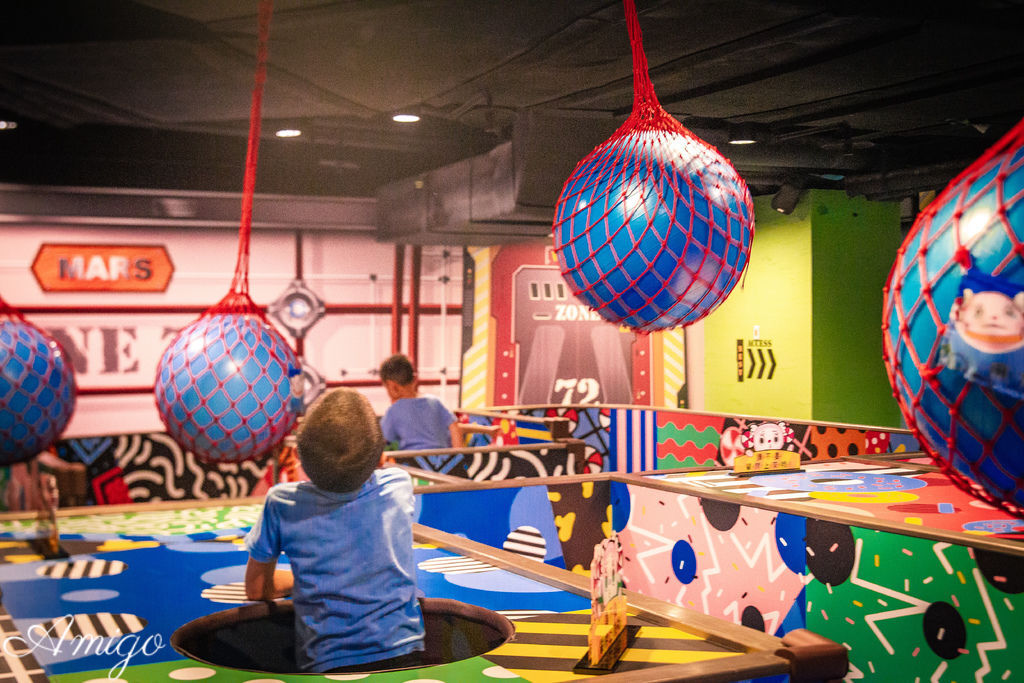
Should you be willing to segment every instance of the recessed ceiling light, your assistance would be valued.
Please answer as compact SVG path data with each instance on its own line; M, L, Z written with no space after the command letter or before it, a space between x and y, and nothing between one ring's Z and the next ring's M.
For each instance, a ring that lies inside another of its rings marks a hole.
M757 143L759 139L758 132L754 124L748 123L742 123L730 125L728 142L733 145L745 145Z
M297 137L301 136L302 130L285 128L280 130L276 131L276 137L287 138Z
M0 120L0 130L12 130L18 127L17 121L10 121Z
M421 119L418 115L406 113L398 113L393 116L393 121L401 123L410 123L419 121Z

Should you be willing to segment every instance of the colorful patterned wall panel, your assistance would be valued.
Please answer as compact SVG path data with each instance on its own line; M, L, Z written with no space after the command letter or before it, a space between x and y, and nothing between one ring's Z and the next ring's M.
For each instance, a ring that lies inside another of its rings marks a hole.
M589 568L594 548L611 530L611 506L608 481L567 483L550 486L528 486L461 491L425 492L417 496L417 522L432 527L550 564L579 572ZM470 509L475 514L465 514Z
M87 502L97 504L111 504L160 500L212 499L255 495L265 490L269 482L267 464L251 462L210 465L197 461L191 453L183 450L167 434L159 432L61 440L57 446L58 456L67 461L86 464L89 486Z
M562 447L531 450L526 449L483 451L466 454L459 453L448 455L418 456L406 462L424 470L477 481L490 481L512 479L522 477L542 477L577 474L575 456Z
M518 409L522 414L537 417L561 417L569 419L570 437L584 441L588 474L609 470L609 437L612 409L598 406L580 406L556 407L552 406Z
M531 407L519 410L525 414L537 416L562 414L573 420L573 436L588 441L595 466L600 454L603 471L635 472L684 467L731 465L736 456L744 454L749 446L744 440L758 429L774 429L781 424L779 431L786 434L785 441L776 448L799 453L803 461L829 460L850 455L862 455L919 450L916 440L905 430L884 430L855 426L848 427L780 419L738 417L729 415L637 407L576 406L552 408ZM599 420L585 419L594 414L599 415Z
M595 546L610 535L612 530L612 508L609 481L590 481L547 486L555 522L566 568L577 573L588 573Z
M624 483L612 485L613 520L626 552L625 577L628 588L778 635L803 626L845 645L850 650L850 681L861 680L1023 680L1024 672L1010 653L1024 646L1024 521L973 500L938 473L908 467L834 461L810 464L805 472L737 478L724 471L653 475L653 479L699 487L686 493ZM856 525L815 519L810 505L850 519L903 523L906 533L896 528L875 530ZM912 535L913 525L954 534L945 542ZM701 489L745 497L751 504L701 498ZM1003 548L967 546L978 534L1004 539ZM794 511L778 512L758 507L756 500L793 504Z
M628 486L628 496L616 497L615 504L629 507L615 512L627 520L619 534L625 553L623 574L627 588L729 621L754 627L776 636L802 626L804 576L800 572L803 562L803 530L777 527L775 512L639 486Z
M494 437L493 442L497 445L506 445L544 443L555 440L552 435L551 427L542 420L533 420L524 415L517 416L510 413L490 413L459 410L454 411L460 422L485 425L493 425L499 427L499 432ZM492 442L482 434L474 434L469 437L468 446L485 445Z
M657 469L668 469L680 467L712 466L718 464L720 445L723 450L731 447L731 439L735 439L736 435L723 432L725 419L721 416L692 415L659 410L656 416L658 437L657 450Z
M1024 644L1024 557L844 525L820 523L813 533L808 529L808 565L816 579L807 585L807 628L842 642L850 648L851 667L849 679L883 680L1000 681L1024 680L1024 665L1017 659ZM821 555L833 557L828 566L822 566Z

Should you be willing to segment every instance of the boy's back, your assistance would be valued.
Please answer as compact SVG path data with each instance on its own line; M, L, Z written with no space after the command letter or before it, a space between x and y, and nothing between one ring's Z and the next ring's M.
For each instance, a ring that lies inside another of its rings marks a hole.
M297 659L302 671L324 671L338 667L390 658L422 648L422 623L416 594L410 520L413 512L412 484L408 474L395 468L377 470L359 490L347 493L326 492L307 481L274 485L267 494L264 510L247 543L251 557L264 563L284 552L288 556L295 579L293 597L296 613Z
M437 449L449 447L453 444L449 426L457 419L435 396L420 395L415 397L398 399L386 410L381 422L381 427L386 440L397 442L401 450Z
M293 595L296 618L296 661L304 672L326 673L341 667L390 668L418 665L423 647L423 623L416 591L412 544L413 496L410 475L397 468L379 469L384 441L371 405L362 395L348 389L336 389L314 404L297 437L298 455L311 481L279 484L269 489L260 518L245 539L250 556L246 571L246 596L263 600ZM281 552L290 558L291 571L275 568Z

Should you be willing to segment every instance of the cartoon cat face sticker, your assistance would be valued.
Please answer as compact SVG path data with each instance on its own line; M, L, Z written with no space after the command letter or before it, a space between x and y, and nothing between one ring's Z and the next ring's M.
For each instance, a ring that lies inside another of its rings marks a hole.
M969 289L964 289L961 300L954 304L950 319L955 320L955 328L965 342L980 351L990 354L1006 353L1024 347L1024 291L1011 298L1005 294L997 291L981 291L976 293Z
M752 426L744 437L744 447L748 450L758 451L771 450L782 450L787 441L793 439L793 430L784 422L768 422Z

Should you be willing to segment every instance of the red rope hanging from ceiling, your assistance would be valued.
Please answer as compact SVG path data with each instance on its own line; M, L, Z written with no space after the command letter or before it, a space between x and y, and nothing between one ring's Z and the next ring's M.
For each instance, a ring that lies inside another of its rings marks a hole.
M252 314L265 320L265 314L252 301L249 295L249 262L252 220L252 209L255 186L261 123L262 96L266 79L269 31L272 12L272 0L260 0L258 12L258 31L257 60L250 112L250 123L241 207L241 216L236 267L229 293L207 313L229 313Z
M648 63L644 49L641 30L634 0L623 0L627 29L631 46L634 96L633 110L630 116L620 129L671 131L691 138L695 136L661 106L656 95L649 73Z

